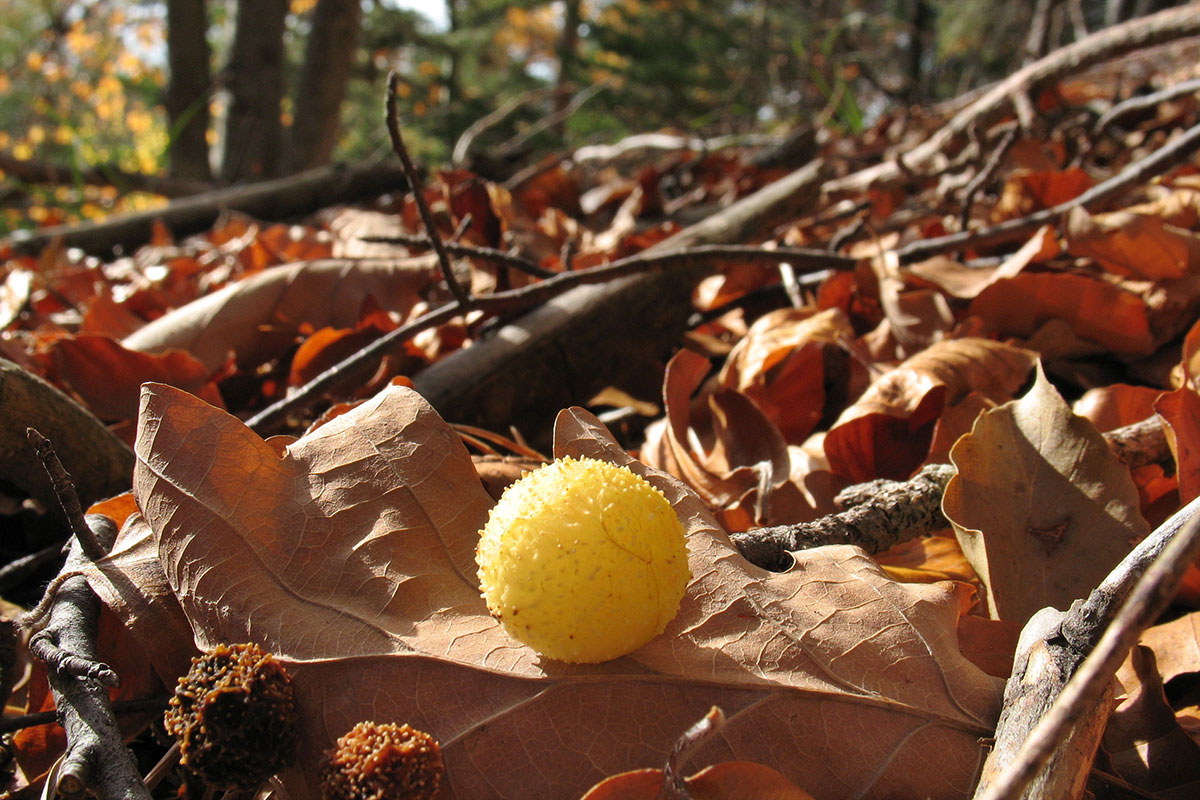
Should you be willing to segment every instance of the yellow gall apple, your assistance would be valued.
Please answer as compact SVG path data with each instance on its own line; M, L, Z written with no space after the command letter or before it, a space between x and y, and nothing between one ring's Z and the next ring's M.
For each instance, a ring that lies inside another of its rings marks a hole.
M488 608L509 634L548 658L577 663L595 663L617 658L634 651L662 632L676 614L690 577L684 528L673 508L660 491L625 467L589 458L563 458L531 472L506 489L481 532L476 554L482 592Z

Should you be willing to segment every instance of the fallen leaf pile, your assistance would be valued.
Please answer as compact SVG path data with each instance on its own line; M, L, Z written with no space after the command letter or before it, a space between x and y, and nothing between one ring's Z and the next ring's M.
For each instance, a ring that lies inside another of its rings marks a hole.
M692 298L697 321L658 369L563 410L540 431L467 431L444 419L410 386L422 369L488 337L495 317L477 311L423 332L328 389L325 403L289 420L291 435L263 439L242 422L364 346L451 300L409 196L324 211L304 225L270 224L231 214L209 233L175 242L164 228L136 253L108 262L61 248L6 260L0 290L0 354L78 401L134 448L133 497L95 507L123 523L115 548L85 574L105 604L103 649L141 663L116 697L143 700L169 690L194 656L221 643L253 642L280 659L294 679L302 726L297 764L278 775L290 799L314 800L322 755L358 721L409 723L439 740L447 769L440 797L656 797L668 763L694 797L736 798L739 786L777 797L970 797L1000 710L1017 632L1036 610L1083 598L1141 538L1200 491L1200 166L1193 160L1012 241L959 247L909 264L897 255L904 246L953 232L976 162L822 200L753 240L772 246L836 248L856 265L786 291L789 269L767 261L727 262L700 281ZM499 490L520 473L502 456L537 463L536 440L551 441L547 457L585 456L627 466L663 491L686 526L692 582L667 631L626 657L595 665L555 663L509 637L480 598L474 547ZM541 278L469 247L509 252L553 274L588 269L634 253L787 173L752 167L751 153L676 154L631 174L563 162L510 189L461 171L440 173L425 190L441 236L463 246L452 267L476 297L536 284ZM1095 767L1159 797L1192 796L1200 748L1200 570L1193 569L1170 622L1152 628L1119 676L1121 690ZM1087 109L1077 82L1045 90L1038 127L1020 132L995 177L971 203L970 227L982 228L1066 202L1164 145L1200 115L1194 96L1086 141L1070 122ZM845 487L879 478L903 480L938 462L956 467L942 505L950 527L875 555L844 544L797 551L787 572L768 572L743 559L728 534L824 517ZM859 138L822 138L835 183L858 156L931 131L902 116L884 116ZM1170 457L1129 470L1100 434L1157 415L1166 428ZM34 787L62 746L33 727L16 735L16 759ZM715 706L723 717L682 759L671 748ZM43 676L34 676L25 707L48 708ZM977 133L993 145L1012 120Z

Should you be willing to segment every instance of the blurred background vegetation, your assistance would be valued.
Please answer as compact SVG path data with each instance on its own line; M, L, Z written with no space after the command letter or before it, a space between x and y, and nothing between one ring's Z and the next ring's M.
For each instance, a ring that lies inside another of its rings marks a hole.
M500 178L540 155L654 130L706 136L782 132L805 124L853 134L889 110L934 102L1001 78L1026 61L1102 26L1174 3L1149 0L822 0L807 2L672 0L425 0L425 4L395 0L4 0L0 31L0 232L104 216L210 187L276 177L329 163L387 158L390 150L381 115L386 75L400 74L399 104L413 154L433 166L447 165L463 132L472 131L471 146L459 165Z

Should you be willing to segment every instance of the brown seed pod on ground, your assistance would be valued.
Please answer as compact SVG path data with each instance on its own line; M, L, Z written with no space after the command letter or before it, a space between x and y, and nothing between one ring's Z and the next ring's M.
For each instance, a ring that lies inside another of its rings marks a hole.
M440 747L433 737L408 725L386 724L365 721L357 724L346 734L338 739L336 748L328 752L322 767L322 800L427 800L437 793L444 768Z
M299 739L298 718L291 680L281 664L271 655L254 644L217 645L211 652L194 659L188 674L181 678L164 718L166 729L180 744L182 762L212 787L226 789L251 789L294 760Z

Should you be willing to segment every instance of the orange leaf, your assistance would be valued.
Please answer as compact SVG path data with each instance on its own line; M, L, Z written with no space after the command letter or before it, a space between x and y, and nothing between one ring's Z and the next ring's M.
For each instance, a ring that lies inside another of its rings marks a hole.
M1092 278L1079 275L1050 273L1023 273L1010 279L1001 281L987 288L972 302L968 313L983 318L999 335L1031 336L1050 320L1065 320L1077 335L1101 347L1121 354L1145 355L1156 347L1147 317L1147 307L1141 298L1114 285Z
M222 405L219 392L211 381L212 371L185 352L174 350L155 355L130 350L107 336L92 334L80 334L73 337L60 338L53 343L50 351L58 377L80 396L95 415L105 421L131 420L136 417L141 384L145 382L162 382L190 392L215 405Z
M878 478L906 479L925 460L936 422L946 408L964 400L973 391L996 403L1007 399L1024 381L1035 360L1029 351L982 339L967 338L941 341L921 351L875 381L858 401L844 411L826 436L823 444L833 472L855 483Z
M1200 263L1200 237L1190 231L1167 224L1158 216L1125 211L1093 215L1078 206L1067 215L1064 233L1066 248L1071 255L1094 258L1102 267L1117 275L1150 280L1176 279L1183 276L1190 265Z

